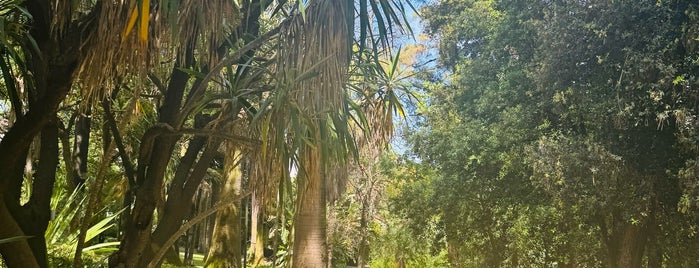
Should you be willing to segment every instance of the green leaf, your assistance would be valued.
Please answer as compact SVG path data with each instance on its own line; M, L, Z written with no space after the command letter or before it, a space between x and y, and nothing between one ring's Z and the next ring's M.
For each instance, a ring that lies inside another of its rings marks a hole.
M304 0L299 0L297 1L299 10L301 15L304 22L306 21L306 15L305 13L307 6L304 2Z
M114 223L109 223L111 222L120 214L125 210L123 208L122 210L109 217L103 219L99 222L91 227L87 230L85 240L86 242L91 240L92 239L115 225Z
M0 239L0 244L10 243L14 242L28 239L34 236L16 236L14 237L7 238L3 239Z
M102 253L110 252L118 250L118 247L113 247L115 246L119 246L121 242L104 242L106 243L101 243L90 246L82 249L83 252L93 251L97 252Z

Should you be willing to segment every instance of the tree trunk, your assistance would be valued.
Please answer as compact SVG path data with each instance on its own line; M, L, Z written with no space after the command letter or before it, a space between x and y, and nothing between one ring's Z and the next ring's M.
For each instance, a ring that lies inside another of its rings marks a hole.
M176 233L185 219L191 215L191 205L199 187L211 163L217 152L221 142L219 140L210 141L197 161L190 162L183 159L179 166L168 191L168 198L165 204L162 217L156 229L153 231L150 250L144 252L141 258L139 267L145 267L151 262L155 252L169 239ZM198 141L205 143L207 139L198 140L202 137L197 137L190 143L190 147L185 155L185 159L189 155L196 157L201 149L194 144ZM196 230L193 236L197 237ZM197 239L195 247L199 244Z
M357 262L358 266L362 268L366 266L368 261L370 248L369 247L369 222L372 216L371 210L372 211L374 184L375 177L373 174L373 167L371 167L365 172L366 176L366 182L361 189L358 189L360 193L359 197L361 205L361 210L359 232L360 237ZM376 161L372 162L376 164Z
M615 268L624 268L641 267L643 257L647 240L645 229L641 224L633 224L627 222L620 226L617 231L613 234L609 245L611 246L608 250L610 267Z
M453 267L458 267L461 263L462 262L461 258L461 254L460 245L459 241L452 238L452 235L448 234L450 233L447 229L446 236L446 241L447 257L449 264Z
M661 227L658 223L657 216L658 218L657 211L659 211L659 205L655 197L652 204L653 208L649 216L649 220L647 224L647 264L648 268L663 268L663 251L661 247L659 242L660 238L659 235L661 231Z
M29 235L34 237L28 240L22 240L15 242L11 249L6 246L0 247L0 253L4 256L8 263L20 263L17 267L47 266L45 242L43 236L50 217L50 199L53 188L58 160L58 134L55 116L58 105L67 93L70 86L70 80L64 77L59 79L58 75L71 75L61 72L48 74L47 81L54 81L55 92L43 94L35 104L30 106L30 111L17 121L0 143L0 194L3 198L3 206L11 216L0 217L0 225L7 225L10 230L16 231L14 225L21 227L22 232L12 234L16 236ZM20 208L19 204L19 193L14 189L21 189L23 181L21 171L24 167L27 151L40 129L42 133L39 161L33 183L31 201ZM27 249L25 242L33 252L19 252ZM30 261L28 256L33 256L36 260ZM0 234L0 239L7 238ZM53 118L54 122L49 123Z
M262 205L259 199L258 193L254 192L251 198L251 214L250 253L250 261L253 267L255 267L261 264L264 258L264 238L265 236L263 222L264 224L264 220L263 213L261 207Z
M41 132L40 144L40 153L38 166L32 186L32 194L30 200L24 207L30 216L24 219L21 223L24 230L27 235L34 236L28 241L40 266L47 267L47 250L44 235L48 226L48 223L51 218L51 210L50 203L56 177L57 168L59 163L58 134L58 127L56 123L57 119L54 118Z
M368 215L367 214L368 206L367 202L363 199L362 206L362 210L360 218L360 233L357 263L357 267L364 268L366 265L368 260L369 254L368 228L367 219Z
M103 98L101 104L104 114L105 123L108 128L110 133L113 138L121 160L128 183L126 191L124 195L123 205L124 209L123 215L131 215L131 206L134 198L132 190L135 189L136 175L136 171L127 151L114 115L111 110L111 106L112 102L111 99L116 98L118 89L116 90L112 92L112 98ZM119 230L126 230L128 222L124 217L119 217Z
M325 268L327 260L325 255L326 245L326 218L325 183L323 179L320 143L313 146L306 146L303 150L301 165L298 176L299 186L297 196L297 211L294 220L294 234L292 262L292 267L297 268ZM318 142L320 137L316 137Z
M29 268L40 267L26 238L13 242L0 244L0 253L1 251L5 262L9 267L25 267ZM5 239L25 236L25 234L9 211L4 202L0 202L0 218L2 221L0 224L0 239Z
M334 205L327 208L326 217L326 235L327 239L326 246L326 258L327 268L333 268L333 262L335 257L333 253L335 249L335 242L337 238L341 236L339 228L341 228L337 219L341 209L338 209L338 206ZM356 264L353 259L349 264Z
M75 134L72 158L73 167L72 168L72 178L74 180L67 183L70 185L71 191L85 183L84 177L87 171L89 142L91 126L90 108L88 107L85 114L81 114L77 117L75 125Z
M23 264L33 268L35 263L39 267L48 267L47 252L44 236L50 217L50 201L55 180L55 176L59 161L58 156L59 152L58 145L58 129L55 119L45 127L41 133L40 144L39 160L32 185L32 194L28 203L23 206L19 206L19 196L9 195L2 199L2 210L7 210L0 212L3 219L9 222L7 229L0 231L0 238L6 238L26 235L32 237L8 244L18 248L9 250L16 253L4 253L7 248L0 248L9 264L11 259L18 258ZM18 252L15 250L25 250L24 243L28 244L30 253ZM28 260L29 256L33 256L33 260ZM17 233L17 226L21 232ZM13 224L9 220L15 221Z
M0 239L28 235L39 236L30 241L25 239L10 243L0 244L0 253L10 267L33 267L46 266L46 252L43 234L49 219L49 202L53 187L57 162L57 130L55 125L46 126L55 116L59 106L70 90L73 77L81 59L78 50L90 50L84 39L85 35L89 37L96 27L93 21L85 23L81 21L67 26L59 35L51 35L51 21L54 15L51 11L51 3L44 1L25 1L25 8L31 15L31 35L34 41L31 49L26 49L25 54L28 72L33 75L26 77L30 82L32 93L27 112L16 120L0 142ZM21 173L15 172L23 168L27 150L37 134L43 130L45 134L41 144L47 146L41 157L33 187L34 193L26 206L18 208L18 201L10 191L22 185Z
M212 243L207 257L205 267L220 268L228 267L235 268L241 267L242 245L242 232L240 208L240 201L237 201L233 206L223 209L217 213L213 233ZM242 169L240 160L241 154L232 144L227 142L224 169L225 182L219 196L240 196L241 192L242 178Z
M175 144L179 138L178 136L161 136L161 126L154 126L145 132L141 141L139 152L136 182L137 189L133 189L135 193L134 205L130 215L126 215L128 223L119 250L111 256L109 262L110 267L138 267L142 255L147 251L152 252L152 248L147 248L150 244L153 221L153 215L158 197L163 186L164 175ZM159 110L159 122L172 126L176 121L189 76L178 68L183 67L189 67L189 63L192 56L190 50L183 63L178 60L173 69L165 96L163 105Z

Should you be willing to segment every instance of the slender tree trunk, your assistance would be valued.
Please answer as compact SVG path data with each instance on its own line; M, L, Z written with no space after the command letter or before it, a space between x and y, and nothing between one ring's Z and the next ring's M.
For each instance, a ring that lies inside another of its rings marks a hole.
M373 200L373 192L375 176L373 176L373 167L369 167L364 174L366 174L365 183L363 189L358 189L360 193L361 210L359 231L359 243L357 263L360 268L366 267L369 257L369 230L368 228L371 217L371 213Z
M71 149L72 147L70 144L70 131L61 125L59 133L59 139L61 146L61 152L64 163L65 170L70 170L73 166ZM69 182L74 181L72 172L66 172L65 180ZM68 193L72 193L74 189L70 184L71 183L66 183L66 187L64 188Z
M136 182L136 172L133 164L126 150L126 146L125 145L114 115L111 110L111 99L116 98L117 94L117 89L112 94L112 98L106 98L102 99L101 104L104 113L105 123L111 134L109 136L113 137L117 149L121 160L128 183L124 195L123 205L124 209L123 215L131 215L131 207L134 197L132 192L135 187ZM128 221L123 217L119 217L119 230L126 230Z
M186 233L185 238L185 246L184 263L188 265L192 265L194 247L193 244L194 244L193 237L193 231L189 229Z
M446 236L446 241L447 257L449 264L453 267L458 267L458 266L461 262L461 258L459 246L459 242L451 237L452 237L449 233L449 231L447 231Z
M396 263L395 267L398 268L406 268L406 266L403 258L399 256L396 256Z
M647 243L646 247L647 253L647 268L663 268L663 250L659 242L660 239L659 234L662 232L660 224L658 222L658 211L662 211L661 206L658 201L657 197L654 197L652 203L652 209L649 214L646 233L647 235ZM656 181L656 186L656 190L658 182Z
M337 234L339 229L338 216L340 210L335 205L327 207L326 218L326 235L327 239L326 246L326 250L327 268L333 268L332 263L335 257L333 253L335 248L334 241L336 241L336 237L341 236Z
M22 223L24 231L27 235L34 236L28 241L40 266L47 267L47 250L44 236L51 216L51 212L50 203L56 177L57 168L59 163L58 132L57 119L55 118L42 130L40 141L40 153L38 166L32 186L32 194L28 203L24 205L24 209L27 209L30 216L24 219Z
M367 215L368 205L365 200L362 203L362 210L360 218L360 233L357 263L358 267L362 268L366 266L368 260L369 254L369 248L368 233Z
M217 153L221 140L209 141L204 151L196 162L188 163L183 159L180 164L168 192L168 198L165 204L162 217L157 227L153 232L152 236L150 249L142 254L139 267L146 267L153 257L156 251L172 236L177 232L183 222L191 214L191 205L199 187L214 157ZM200 150L193 145L200 137L196 137L184 157L191 154L195 157ZM202 143L208 141L204 137ZM198 233L194 232L195 238ZM194 243L195 249L198 244ZM192 154L189 149L193 149Z
M258 193L253 192L251 199L251 224L250 231L251 229L250 238L250 253L251 251L250 261L253 267L257 266L263 261L264 257L264 238L265 236L263 222L264 224L264 220L263 213L261 207L262 205L259 199Z
M101 200L100 195L105 184L106 174L107 171L111 165L114 154L114 143L110 142L103 152L101 161L98 169L96 173L95 179L89 188L87 203L84 210L84 215L80 222L80 228L76 244L75 252L74 256L73 267L79 268L83 266L82 259L82 250L85 246L87 232L93 220L93 217L95 212L101 204Z
M297 197L297 211L294 220L294 234L292 262L292 267L297 268L325 268L327 260L326 256L326 217L325 184L322 171L321 152L320 143L313 146L306 146L303 151L303 157L301 161L302 166L299 171L298 178L299 185ZM317 133L316 141L320 140Z
M235 268L241 267L242 247L242 230L240 201L237 201L234 205L222 210L217 213L213 233L212 243L207 257L205 267L220 268L228 267ZM240 162L241 152L230 143L227 142L224 169L225 183L220 192L220 196L240 196L241 192L242 178L242 163Z
M74 144L73 148L72 161L73 166L71 170L73 181L68 182L72 190L84 184L85 180L84 178L87 171L89 142L91 129L91 114L90 107L88 107L84 114L81 114L76 118Z

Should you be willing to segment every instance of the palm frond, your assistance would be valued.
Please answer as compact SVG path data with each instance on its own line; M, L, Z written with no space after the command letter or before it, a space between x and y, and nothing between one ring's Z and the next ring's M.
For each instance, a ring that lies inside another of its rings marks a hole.
M151 69L164 61L168 61L178 56L184 60L187 49L196 48L201 57L198 61L210 66L216 65L220 56L217 50L231 30L236 28L240 23L241 16L239 8L234 1L224 0L169 0L163 1L132 0L115 2L97 1L92 9L96 11L97 31L87 42L93 49L87 50L77 78L87 90L82 94L93 100L102 99L114 85L106 84L107 78L129 74L145 78ZM76 13L75 8L67 3L56 6L70 12ZM78 1L84 4L80 9L86 9L85 4L92 1ZM57 29L62 24L55 22Z

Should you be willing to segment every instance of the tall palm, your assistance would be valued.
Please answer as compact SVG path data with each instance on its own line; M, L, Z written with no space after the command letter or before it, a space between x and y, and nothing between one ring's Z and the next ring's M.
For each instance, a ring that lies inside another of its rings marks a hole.
M359 1L358 17L355 13L354 1L310 0L302 16L293 19L282 29L278 68L278 85L271 103L271 112L267 118L271 123L265 132L273 133L270 147L287 147L279 150L282 158L289 159L298 165L298 187L294 220L294 231L292 267L327 267L326 244L326 187L331 181L328 177L335 165L342 165L356 153L355 139L350 131L350 121L361 116L353 117L352 113L362 113L360 109L352 109L346 89L354 42L355 17L359 20L359 38L357 42L362 53L367 44L378 45L388 43L393 23L399 23L398 13L405 12L402 5L395 6L385 1ZM379 28L375 36L371 34L374 26Z
M212 240L212 244L207 255L205 267L215 268L222 267L238 268L241 267L242 238L243 236L241 220L241 204L239 200L232 205L218 212L216 216ZM243 178L243 165L241 150L234 144L229 142L225 145L224 162L223 185L219 195L226 197L234 197L238 198L241 194L241 190Z

